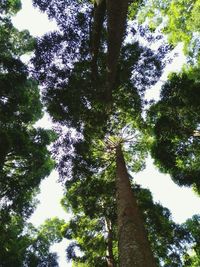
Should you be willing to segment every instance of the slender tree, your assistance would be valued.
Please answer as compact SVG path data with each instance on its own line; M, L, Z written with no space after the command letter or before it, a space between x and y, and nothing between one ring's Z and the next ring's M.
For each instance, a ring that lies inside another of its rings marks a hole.
M129 0L120 0L116 3L117 2L112 0L108 0L106 1L107 7L107 17L108 25L107 29L108 33L107 50L108 48L107 55L107 89L106 96L105 96L108 102L112 101L112 93L115 88L116 84L116 79L118 66L118 62L123 39L125 35L126 27L126 22L128 10Z

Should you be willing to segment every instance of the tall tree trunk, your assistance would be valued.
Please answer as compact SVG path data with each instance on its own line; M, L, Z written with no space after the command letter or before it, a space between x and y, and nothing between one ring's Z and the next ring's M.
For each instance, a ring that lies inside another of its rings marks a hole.
M126 22L128 7L129 0L107 0L106 2L108 18L108 46L107 67L107 90L106 97L108 102L112 102L112 92L115 85L118 63L119 56L124 34L126 29Z
M144 223L142 217L138 208L136 200L129 180L129 176L127 171L122 149L120 144L116 149L116 157L117 173L116 177L117 197L118 228L118 232L119 252L120 267L155 267L157 266L151 250L146 231L144 227Z
M107 262L107 266L110 267L115 267L114 257L113 252L113 240L112 225L109 219L106 218L105 220L107 233L108 233L107 238L107 257L106 255Z
M101 36L102 35L103 23L105 17L106 7L106 0L96 0L94 4L94 16L92 30L92 37L91 35L92 45L91 51L92 57L92 78L94 81L97 80L98 74L98 64L97 64L100 46Z

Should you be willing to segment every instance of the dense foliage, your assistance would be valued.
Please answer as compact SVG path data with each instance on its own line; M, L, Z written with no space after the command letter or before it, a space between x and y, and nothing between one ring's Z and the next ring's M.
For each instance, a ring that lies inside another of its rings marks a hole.
M61 228L64 222L57 219L48 220L42 225L37 229L29 223L25 222L21 216L15 215L8 222L4 222L0 229L1 233L1 237L0 246L1 247L0 258L1 259L0 266L3 267L12 266L10 267L21 266L39 267L46 266L56 267L58 266L56 253L52 253L49 251L51 245L55 242L59 242L62 238L60 232L61 232Z
M118 249L117 245L116 204L115 194L110 192L108 189L108 182L104 194L104 203L101 197L99 196L103 194L98 190L95 191L98 196L99 201L94 206L92 210L87 210L81 207L73 206L73 213L76 215L63 228L63 235L68 239L74 240L67 249L67 254L68 258L73 260L78 263L84 263L88 266L106 266L106 260L109 256L108 252L108 247L109 241L112 243L112 251L115 264L118 262ZM145 220L145 224L151 244L153 252L160 266L184 266L184 258L186 257L190 258L187 253L189 246L193 246L195 235L190 234L190 229L188 229L187 225L180 225L176 224L172 221L170 211L159 204L153 202L151 194L149 190L143 189L136 185L132 185L136 195ZM75 204L75 198L78 198L78 203L85 203L87 196L86 198L80 193L83 186L79 186L79 189L72 186L69 190L62 202L67 211L72 202L71 199L72 197ZM91 207L94 203L92 199L89 199L86 204ZM92 180L87 186L92 189ZM79 196L77 196L77 191L79 192ZM109 231L111 232L111 236L109 236ZM85 210L85 214L83 214L83 210ZM112 189L113 185L110 186Z
M31 225L26 222L34 210L37 202L35 196L39 189L40 181L48 176L54 165L47 147L55 138L54 132L34 128L34 123L43 116L39 89L36 81L30 78L28 67L21 60L21 56L33 50L35 41L30 35L28 31L19 32L12 24L10 15L16 13L20 7L20 1L1 1L0 6L0 86L0 178L0 233L1 237L0 246L0 267L15 266L46 266L50 264L57 267L56 255L49 252L50 244L56 241L56 237L52 238L45 236L49 225L37 230Z
M140 21L144 21L144 19L148 17L148 21L152 29L155 29L160 24L164 32L168 37L169 41L174 45L180 42L183 42L185 46L185 50L194 60L198 56L199 50L199 38L200 26L199 22L200 8L200 4L199 0L176 0L170 1L148 0L143 2L144 4L140 11L138 16Z
M74 240L67 249L67 257L73 260L75 266L143 267L168 266L172 267L185 266L199 266L199 216L195 216L182 225L178 225L173 222L169 210L154 202L150 192L134 184L134 174L144 169L146 156L150 152L160 170L171 175L172 179L180 185L192 186L200 191L199 170L199 113L199 23L197 18L200 10L199 1L167 1L147 0L134 2L126 0L116 2L109 0L92 1L62 0L57 1L33 0L33 4L57 22L58 29L35 40L25 31L20 32L12 26L10 16L18 11L21 5L19 0L10 0L0 2L0 88L0 200L1 238L0 266L57 266L57 256L49 251L50 244L61 240L62 236ZM54 144L52 153L57 162L57 168L65 188L65 194L61 205L75 216L67 223L56 219L49 220L37 230L26 222L36 206L35 196L38 191L40 181L49 174L54 165L46 146L56 138L54 132L34 128L34 124L42 115L42 108L38 86L36 79L42 86L42 99L48 111L57 125L56 130L59 137ZM169 42L174 46L180 41L184 42L186 51L190 57L190 65L181 74L172 74L162 88L160 100L156 103L148 103L145 98L145 92L160 79L167 60L167 54L172 47L165 43L163 36L154 31L159 24L169 38ZM27 66L21 61L20 57L35 48L35 55L32 61L34 68L31 75ZM146 18L149 27L136 24L135 17L141 22ZM159 44L156 50L153 45L155 42Z
M143 46L136 40L142 36L149 43L157 41L162 37L149 35L147 29L137 25L133 20L139 7L144 7L144 12L150 14L156 7L145 1L139 1L135 4L119 1L119 6L111 1L59 1L34 1L34 4L57 21L58 31L46 35L38 40L35 57L33 61L36 70L35 77L44 85L43 99L54 121L65 127L75 128L58 132L62 135L54 147L54 155L58 162L58 168L61 178L65 182L66 190L66 196L63 200L63 204L76 215L66 228L66 237L77 239L77 243L72 243L68 249L68 257L78 260L73 249L77 246L84 252L82 259L92 266L104 266L106 261L105 251L107 247L105 239L106 233L105 229L106 221L115 228L113 251L107 257L107 262L113 266L113 257L118 258L116 253L118 237L116 217L119 206L115 195L118 188L115 179L117 168L115 148L123 144L123 151L128 171L137 172L144 168L144 160L149 147L160 169L171 174L174 181L182 185L194 185L198 187L198 139L193 133L198 130L198 84L186 75L173 75L163 88L160 102L151 107L146 122L143 115L145 105L144 92L152 85L156 83L161 75L164 66L163 51L168 52L161 46L156 52ZM160 263L165 262L165 266L178 266L183 263L186 251L182 254L179 246L179 254L174 252L181 242L191 242L186 238L177 234L180 239L176 239L175 229L168 231L163 231L163 243L149 234L150 241L156 240L151 249L161 254L154 254ZM171 2L153 1L161 6L159 14L169 14L171 20L166 28L174 36L180 39L176 33L177 23L170 23L174 19L179 19L178 12L179 5ZM147 223L147 232L155 231L152 227L151 216L148 212ZM170 245L165 243L171 235L171 262L166 258L169 252L165 247L169 249ZM184 39L184 24L180 29L183 39L188 46L189 41ZM167 219L166 224L171 223L165 211L161 220ZM160 232L155 223L156 235ZM189 39L193 38L188 27ZM156 212L157 205L151 208ZM129 21L125 23L127 14ZM152 217L156 221L156 214ZM174 10L176 17L170 9ZM182 2L182 7L186 8Z
M180 74L173 74L162 88L161 95L161 100L152 107L149 112L151 119L150 119L153 126L153 130L155 137L152 148L152 154L161 170L170 173L174 181L181 185L193 185L199 189L199 176L200 172L198 161L199 163L199 143L200 141L198 133L200 120L199 113L199 84L186 73Z

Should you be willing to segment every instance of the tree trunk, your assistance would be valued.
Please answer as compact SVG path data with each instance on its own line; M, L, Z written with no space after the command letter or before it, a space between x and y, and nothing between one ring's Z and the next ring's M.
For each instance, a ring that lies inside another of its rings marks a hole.
M114 257L113 252L113 238L112 227L111 223L109 219L105 219L107 234L108 232L107 239L107 257L106 255L107 262L107 266L110 267L115 267Z
M93 81L97 80L98 74L98 64L97 64L100 46L101 37L102 33L104 17L105 17L106 7L106 1L104 0L98 0L100 1L95 1L94 6L94 19L92 29L92 37L91 35L92 45L91 51L92 57L92 77Z
M116 76L120 51L126 27L126 22L128 7L129 0L107 0L106 4L107 8L108 20L108 46L107 67L107 93L106 97L108 102L112 102L112 92L115 85L116 80Z
M117 197L118 228L118 232L119 252L120 267L155 267L157 266L151 250L146 231L144 227L144 223L142 217L138 208L136 200L129 180L129 176L126 167L121 145L116 148L116 157L117 173L116 177Z

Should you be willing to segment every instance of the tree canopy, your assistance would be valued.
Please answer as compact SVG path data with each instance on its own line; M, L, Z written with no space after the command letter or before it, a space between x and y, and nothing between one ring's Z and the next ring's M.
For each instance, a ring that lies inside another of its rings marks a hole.
M0 30L0 86L1 90L0 95L0 223L1 221L0 232L1 237L0 246L0 267L13 266L45 266L50 263L53 266L57 266L56 256L48 251L52 242L56 242L56 238L46 237L48 226L50 230L51 221L42 228L37 230L30 224L26 222L35 209L37 202L35 197L39 190L39 186L42 179L49 175L54 165L47 147L55 139L55 135L52 131L34 127L35 122L43 116L42 106L38 84L30 75L29 68L21 61L21 56L33 50L36 41L31 37L28 31L18 31L12 24L11 19L11 15L15 14L21 7L20 1L1 1L0 6L0 19L1 23Z
M199 145L199 138L198 134L200 118L199 117L199 105L198 101L199 89L199 84L186 73L180 74L172 74L168 81L163 87L161 93L161 100L152 107L149 112L150 120L153 126L153 130L155 137L152 148L152 154L161 170L170 173L174 181L181 185L185 185L189 186L194 185L199 189L199 169L198 165L199 157L199 153L198 149Z
M102 219L111 221L106 211L115 212L116 233L119 249L119 266L152 266L157 264L150 251L142 217L130 183L130 172L140 171L144 166L144 159L149 148L160 167L170 174L177 183L187 185L198 184L198 147L195 156L192 150L199 140L192 137L195 144L191 143L191 137L198 129L198 118L193 115L198 112L198 102L193 103L192 99L197 97L197 91L192 90L194 95L188 101L190 93L188 87L191 81L186 82L183 74L180 79L175 74L164 87L160 101L151 107L146 121L144 117L145 102L144 91L157 82L165 65L162 47L155 51L141 45L137 40L138 35L143 35L149 42L161 38L146 35L147 29L141 26L137 27L133 20L139 7L146 4L146 0L135 5L127 1L121 1L117 4L112 1L101 1L93 3L89 1L34 1L34 4L57 21L58 31L46 35L38 40L35 56L33 60L36 72L35 77L44 85L43 99L54 121L58 123L63 127L70 127L76 129L76 139L68 132L54 145L54 155L58 160L58 168L62 179L65 180L67 205L76 215L75 219L71 222L67 236L72 237L74 232L74 237L78 239L78 246L84 250L87 260L92 259L89 265L102 264L100 259L94 250L87 249L87 241L101 242L104 235L99 235L101 230L97 226L104 225ZM71 258L76 258L73 248L77 245L73 244L69 247L68 252ZM108 266L114 266L112 252L107 259ZM109 192L116 201L114 208L111 200L104 195ZM183 79L186 83L184 92L179 80ZM103 251L100 244L98 255L102 255ZM84 225L91 227L90 231L84 229ZM171 47L166 45L166 53ZM104 242L104 262L105 260L105 240ZM94 216L97 208L98 218ZM131 245L135 250L130 251ZM192 109L193 113L187 111ZM95 257L98 261L94 263ZM194 156L196 161L192 160Z
M187 0L160 1L156 0L148 0L143 2L144 3L139 13L139 20L142 21L147 17L149 22L152 29L155 29L158 25L162 25L163 33L167 35L170 42L175 45L179 42L183 42L185 46L185 52L189 53L190 56L193 57L198 55L199 47L199 20L198 20L200 9L200 4L199 0L193 0L195 1Z
M199 216L195 216L182 225L174 224L169 210L154 202L149 191L141 188L134 183L134 174L144 169L146 156L150 152L160 170L170 174L173 180L180 185L192 186L199 190L199 106L198 41L199 23L197 17L199 10L199 1L117 1L109 0L91 1L61 0L57 1L33 0L34 5L57 22L58 29L35 40L26 31L20 32L13 27L9 16L19 11L21 1L11 0L1 2L0 7L2 25L0 29L0 85L2 89L0 99L0 187L1 207L0 214L3 223L1 229L4 238L2 242L2 266L11 265L16 261L19 266L57 266L56 256L48 251L51 243L61 240L62 236L75 240L67 247L67 257L73 260L76 266L142 267L171 266L194 266L199 263L199 242L198 238ZM61 202L66 211L73 212L74 216L69 223L55 219L49 220L37 230L25 222L35 208L35 197L41 180L49 174L54 165L46 146L55 141L51 151L65 189L65 195ZM178 41L184 42L186 51L190 57L190 67L185 67L181 74L172 74L162 87L160 100L156 103L146 102L145 95L146 91L158 82L168 61L167 54ZM34 124L42 115L42 107L37 80L42 87L41 93L43 102L56 124L57 141L53 132L34 128ZM35 48L35 54L32 60L33 68L31 73L20 57ZM163 35L153 31L159 24L163 29L163 33L167 34L172 45L166 43ZM141 23L146 17L150 27L137 24L136 17ZM156 50L153 45L156 41L161 43ZM6 240L6 236L10 236L11 242ZM17 242L19 246L13 246Z

